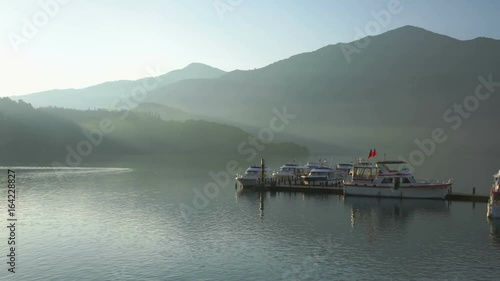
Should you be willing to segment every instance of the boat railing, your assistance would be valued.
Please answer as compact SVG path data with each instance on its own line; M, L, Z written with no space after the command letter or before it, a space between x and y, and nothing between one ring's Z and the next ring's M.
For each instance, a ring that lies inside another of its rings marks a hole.
M240 173L236 174L236 177L239 178L246 177L250 175L251 174L246 173L240 174L242 173Z
M433 179L417 179L416 181L420 183L427 184L448 184L453 182L452 178L447 181L445 180Z

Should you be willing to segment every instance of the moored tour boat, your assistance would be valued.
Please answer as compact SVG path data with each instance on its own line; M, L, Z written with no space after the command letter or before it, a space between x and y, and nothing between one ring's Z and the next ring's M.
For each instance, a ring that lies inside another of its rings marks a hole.
M342 182L342 177L337 175L336 171L329 167L318 167L312 169L308 175L302 176L302 179L305 185L315 185L316 183L319 185L329 185L327 186L340 185Z
M309 173L310 169L309 167L297 164L291 164L287 163L280 167L280 171L273 173L273 178L280 180L296 180L302 178L300 177Z
M413 173L404 166L407 163L403 161L379 161L374 165L365 163L354 166L352 175L348 180L344 181L344 195L383 197L442 199L449 193L452 185L452 181L444 182L417 181L414 177Z
M262 170L261 166L252 166L247 169L243 175L237 175L235 179L236 179L242 188L251 187L257 186L261 181L262 175ZM272 171L268 167L264 167L264 181L269 183L272 179L271 175Z
M487 217L490 218L500 218L500 169L497 174L494 175L494 182L492 188L490 192L490 196L488 202L487 213Z

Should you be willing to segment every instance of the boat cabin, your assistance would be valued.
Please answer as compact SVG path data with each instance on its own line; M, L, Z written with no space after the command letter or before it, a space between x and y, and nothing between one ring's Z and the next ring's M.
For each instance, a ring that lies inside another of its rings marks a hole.
M337 170L338 171L343 172L347 174L350 173L353 168L353 165L351 164L344 164L340 163L342 164L338 164L336 168Z
M377 183L383 185L393 185L397 186L402 185L410 185L417 182L414 177L410 170L405 166L407 163L403 161L380 161L374 165L370 163L363 163L363 164L354 166L353 170L352 181L367 181Z
M282 166L281 165L279 173L288 173L296 175L301 175L306 174L309 170L309 168L308 167L296 164L286 164Z
M305 166L310 170L314 169L315 168L322 167L322 164L319 163L307 162Z
M330 174L334 172L333 171L331 168L325 167L320 167L312 169L308 176L312 177L321 176L325 176Z
M251 166L246 170L245 175L255 175L253 174L260 175L261 173L261 166L260 166L254 165L256 166ZM266 167L264 173L265 171L265 175L266 174L270 171L268 167Z
M373 166L355 166L352 173L354 181L355 180L373 180L376 176L377 172L377 168Z

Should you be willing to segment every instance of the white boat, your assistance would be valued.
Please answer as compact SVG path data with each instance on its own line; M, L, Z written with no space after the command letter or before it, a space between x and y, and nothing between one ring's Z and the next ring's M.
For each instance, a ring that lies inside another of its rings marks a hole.
M315 163L317 162L307 162L305 166L309 169L309 171L315 168L321 167L324 165L319 162Z
M235 179L236 179L242 188L251 187L257 186L257 185L261 183L262 173L262 171L261 166L252 166L247 169L243 175L237 175ZM266 167L264 170L264 181L269 183L272 179L271 174L272 176L272 170L271 172L270 168Z
M352 172L352 170L354 166L353 164L344 164L340 163L342 164L337 164L336 169L337 175L343 178L343 179L347 179L348 177Z
M494 175L494 182L491 189L488 203L487 212L487 217L490 218L500 218L500 169L497 174Z
M297 164L292 164L288 163L281 166L279 171L273 173L273 178L280 180L296 180L302 178L300 177L307 174L310 172L310 168L306 166Z
M312 169L308 175L302 176L302 179L305 185L326 185L330 186L337 185L335 186L341 185L343 178L337 175L336 171L329 167L318 167Z
M407 163L403 161L379 161L375 165L363 163L359 165L355 165L353 169L353 173L348 179L344 181L344 195L383 197L414 198L439 199L444 199L446 195L450 192L452 184L451 180L444 182L419 181L415 179L413 173L403 165Z

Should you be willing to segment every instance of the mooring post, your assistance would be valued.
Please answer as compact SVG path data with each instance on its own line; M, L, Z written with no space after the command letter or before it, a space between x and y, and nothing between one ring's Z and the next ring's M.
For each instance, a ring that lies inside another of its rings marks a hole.
M265 177L264 179L265 167L265 162L263 158L261 156L261 179L262 187L266 186L265 185L265 181L264 183Z
M475 195L476 191L476 187L474 186L472 190L472 194Z

